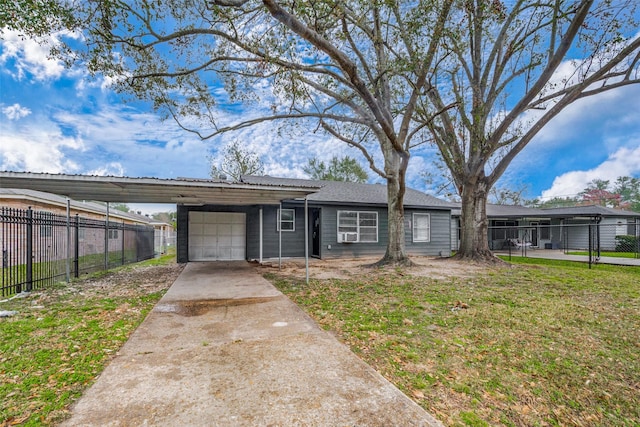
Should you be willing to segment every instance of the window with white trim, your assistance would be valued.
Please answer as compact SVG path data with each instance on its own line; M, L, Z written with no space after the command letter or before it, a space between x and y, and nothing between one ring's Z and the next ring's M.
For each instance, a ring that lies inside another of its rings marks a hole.
M283 210L278 209L278 216L280 220L277 227L277 231L295 231L295 209L281 209Z
M430 214L426 213L413 213L413 221L412 228L413 242L430 242Z
M378 242L378 213L365 211L337 211L338 218L337 222L338 226L338 242L352 241L357 242ZM355 234L355 239L343 238L346 233Z

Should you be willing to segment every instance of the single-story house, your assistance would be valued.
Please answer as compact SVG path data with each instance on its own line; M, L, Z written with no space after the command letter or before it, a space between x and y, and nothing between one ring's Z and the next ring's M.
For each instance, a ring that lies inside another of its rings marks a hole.
M252 185L278 187L315 188L306 198L307 217L305 222L305 202L303 198L282 200L279 205L265 204L241 205L196 204L182 203L177 206L177 262L213 260L260 260L268 258L305 256L305 223L308 228L308 252L310 256L320 258L354 257L385 254L387 244L387 185L279 178L264 176L243 176L241 182ZM412 189L407 189L404 201L406 250L411 255L449 256L451 250L450 219L452 204Z
M168 243L174 240L173 236L175 232L170 224L154 220L146 216L130 212L126 212L116 209L108 209L106 204L87 201L80 201L69 199L69 215L73 218L76 214L83 218L104 221L108 217L110 222L116 222L125 224L153 226L156 244L155 253L163 253ZM31 208L35 211L43 211L57 215L67 215L67 197L35 190L26 189L0 188L0 208L25 209ZM109 237L112 241L109 245L118 246L118 230L111 230ZM102 241L96 241L94 245L101 245ZM47 233L44 229L39 232ZM91 238L88 233L86 239Z
M506 249L513 241L526 242L530 247L553 249L585 249L589 247L589 224L598 225L597 233L598 243L603 250L616 249L616 236L629 235L636 236L640 229L640 213L609 208L596 205L541 209L521 206L487 204L487 213L489 224L489 245L492 250ZM459 242L460 206L452 210L452 234L457 237L452 243L453 248L457 249Z
M0 188L21 188L61 194L76 200L98 200L106 202L139 203L177 203L177 233L176 246L178 262L205 260L261 260L265 258L314 256L319 258L383 255L387 245L387 187L381 184L367 184L246 176L238 181L181 178L175 179L113 177L13 172L0 172ZM451 250L451 212L453 204L408 188L404 197L406 249L409 254L447 256Z

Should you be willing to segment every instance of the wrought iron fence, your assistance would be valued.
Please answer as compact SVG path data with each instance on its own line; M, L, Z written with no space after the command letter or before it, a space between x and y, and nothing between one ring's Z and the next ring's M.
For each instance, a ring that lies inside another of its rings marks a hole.
M81 274L110 268L147 259L154 257L154 228L150 226L128 224L84 218L77 215L70 217L39 211L1 207L0 212L0 246L2 250L0 291L0 295L7 296L25 291L41 288L71 277L77 277Z

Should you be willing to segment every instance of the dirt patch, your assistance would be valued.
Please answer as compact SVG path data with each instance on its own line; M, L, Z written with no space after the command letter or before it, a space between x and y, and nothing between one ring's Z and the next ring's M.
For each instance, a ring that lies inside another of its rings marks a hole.
M34 303L43 303L47 300L55 300L57 296L64 294L79 295L85 297L99 296L112 298L123 297L133 297L145 294L150 294L168 289L173 283L186 264L171 263L166 265L154 266L133 266L115 271L107 272L98 277L92 277L73 281L58 288L52 288L37 294L38 301Z
M410 258L415 265L408 267L371 267L371 265L378 261L380 257L367 257L351 259L309 259L309 277L317 280L340 279L345 280L375 274L379 274L391 270L415 276L438 279L467 278L498 269L494 266L460 261L448 258L419 256ZM288 259L282 261L281 270L277 260L264 263L259 267L264 270L288 277L305 278L305 263L303 259Z

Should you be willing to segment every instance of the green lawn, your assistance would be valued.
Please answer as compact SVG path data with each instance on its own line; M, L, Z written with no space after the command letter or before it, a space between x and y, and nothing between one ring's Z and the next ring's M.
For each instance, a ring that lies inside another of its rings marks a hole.
M164 293L159 287L140 286L143 280L150 280L144 268L151 266L176 265L174 254L166 257L124 267L110 272L102 272L82 280L74 281L71 285L59 284L45 290L35 291L27 298L18 298L0 304L0 310L18 312L15 316L0 319L0 393L2 404L0 408L0 426L20 424L30 426L51 425L67 416L68 406L91 384L107 363ZM162 281L163 275L154 271L151 280ZM99 286L90 282L105 279Z
M640 426L640 268L604 266L592 271L580 264L528 259L545 265L518 265L514 268L502 268L466 278L436 279L412 276L409 270L373 270L357 280L313 280L307 285L296 279L269 276L276 286L304 308L325 328L333 331L361 357L426 409L447 425L485 426L489 425L532 426L552 425Z

